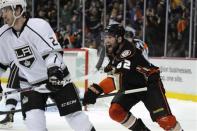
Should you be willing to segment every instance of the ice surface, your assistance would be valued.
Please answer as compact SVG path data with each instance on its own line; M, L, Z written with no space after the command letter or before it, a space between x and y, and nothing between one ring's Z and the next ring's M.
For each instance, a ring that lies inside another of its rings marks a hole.
M185 131L197 131L197 103L188 101L184 101L172 99L169 99L170 106L174 115L176 116L181 125ZM97 130L98 131L127 131L127 129L126 129L119 124L111 120L108 115L108 109L107 105L101 107L96 105L92 107L89 107L87 113L91 121L94 125ZM66 122L64 118L59 116L58 112L46 112L47 126L48 130L51 131L72 131L71 129ZM147 126L152 130L150 131L162 131L162 130L157 124L152 122L149 116L149 114L142 103L139 103L131 110L135 116L142 118L142 119ZM9 131L26 131L25 127L24 122L22 119L21 113L16 113L15 117L15 121L12 129L9 129ZM8 131L5 129L0 129L0 131ZM0 115L0 119L4 118Z
M98 99L97 103L93 106L88 107L88 111L86 111L91 121L95 127L97 131L127 131L129 130L125 128L119 124L113 121L109 118L108 112L108 108L110 101L112 97L108 97L107 99ZM197 131L197 103L195 102L178 100L174 99L168 99L172 112L180 123L184 130L185 131ZM47 125L48 131L72 131L72 130L69 126L64 118L65 117L60 117L58 112L51 111L47 111L46 114ZM134 106L131 110L131 112L137 117L142 119L147 126L152 130L150 131L162 131L162 130L158 125L157 123L153 123L150 117L148 112L144 106L141 102ZM21 113L16 113L14 117L14 121L13 128L8 131L26 131L26 129L22 117ZM1 102L0 103L0 110L3 110L3 105L4 105L3 101ZM7 131L9 130L7 129L0 129L0 131ZM2 120L4 116L0 115L0 120Z

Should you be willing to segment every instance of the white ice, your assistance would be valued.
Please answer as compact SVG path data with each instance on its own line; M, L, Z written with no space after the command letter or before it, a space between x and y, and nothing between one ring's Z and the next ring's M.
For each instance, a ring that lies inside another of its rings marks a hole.
M172 99L168 99L169 101L170 106L173 113L177 118L184 130L185 131L197 131L197 103L189 101L185 101ZM127 129L123 127L119 124L111 120L108 115L108 102L105 101L107 100L99 100L97 104L88 108L89 111L86 111L91 121L94 125L97 131L127 131ZM58 112L48 112L47 110L46 115L47 123L47 127L49 131L71 131L73 130L69 127L64 118L59 116ZM141 118L144 122L151 130L152 131L162 131L162 130L157 124L152 122L147 111L142 103L139 103L131 110L134 115ZM25 127L24 122L23 122L21 113L16 113L15 116L13 127L12 129L9 129L9 131L26 131ZM7 129L0 129L0 131L7 131ZM0 116L0 120L1 119L5 116Z

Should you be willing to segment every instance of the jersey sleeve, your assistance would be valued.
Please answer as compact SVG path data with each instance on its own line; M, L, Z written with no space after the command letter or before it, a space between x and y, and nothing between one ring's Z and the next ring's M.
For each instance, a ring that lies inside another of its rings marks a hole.
M9 66L9 65L11 62L9 58L9 56L7 52L5 51L7 51L4 47L4 45L3 47L1 43L0 46L0 78L5 71L6 71Z
M34 43L33 43L34 45L41 54L43 56L51 53L52 52L61 51L62 49L59 42L58 42L55 34L53 30L49 24L48 22L47 24L47 22L43 20L39 20L39 25L37 27L33 28L30 27L31 29L37 37L36 37L33 39Z
M36 48L43 57L45 59L46 65L48 68L53 66L57 66L60 67L62 63L63 59L62 57L63 57L61 53L62 51L62 49L58 41L57 40L56 36L53 30L49 24L45 21L41 19L35 19L34 23L35 22L39 22L40 24L33 28L31 29L34 29L34 36L36 33L36 39L32 40L34 41L33 45L37 47ZM33 24L32 22L31 25Z
M58 52L53 52L49 54L45 59L45 61L48 69L49 68L55 66L61 67L63 63L63 58L62 54L61 54Z

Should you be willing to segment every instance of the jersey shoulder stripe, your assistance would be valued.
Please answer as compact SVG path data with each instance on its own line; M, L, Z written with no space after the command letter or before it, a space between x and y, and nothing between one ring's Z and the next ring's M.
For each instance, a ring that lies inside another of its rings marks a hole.
M0 37L7 31L11 29L11 26L10 28L7 24L3 26L0 28Z
M7 87L12 88L19 88L20 84L19 86L19 79L18 75L19 69L14 63L10 68L10 72L8 81L7 86Z
M37 32L32 28L31 27L27 25L28 28L41 38L49 47L53 49L53 47L51 47L49 43Z
M28 28L38 36L52 49L54 48L49 44L51 43L49 43L42 37L44 32L45 35L45 32L49 29L46 29L51 27L47 25L49 25L45 20L38 18L29 18L28 23L27 21L26 27Z

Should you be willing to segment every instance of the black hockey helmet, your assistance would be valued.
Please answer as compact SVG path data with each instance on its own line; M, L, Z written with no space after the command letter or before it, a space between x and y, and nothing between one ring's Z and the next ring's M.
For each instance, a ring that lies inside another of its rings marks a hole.
M104 39L104 43L106 47L106 52L109 56L110 55L117 53L117 51L119 48L120 44L125 43L123 42L125 31L125 30L123 26L119 24L112 24L110 25L109 25L105 28L104 33L104 37L107 37L108 35L113 37L116 39L115 43L114 41L107 40L106 42Z
M106 36L107 35L109 34L112 35L116 37L120 37L118 36L124 37L125 31L124 27L122 25L118 24L110 24L112 25L108 25L105 29L104 31Z

